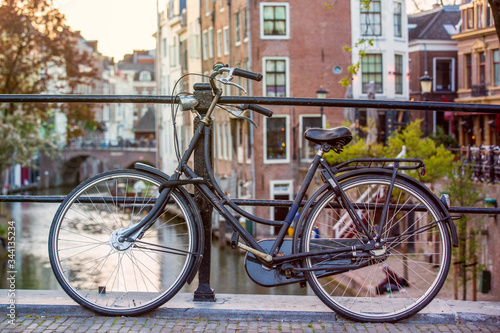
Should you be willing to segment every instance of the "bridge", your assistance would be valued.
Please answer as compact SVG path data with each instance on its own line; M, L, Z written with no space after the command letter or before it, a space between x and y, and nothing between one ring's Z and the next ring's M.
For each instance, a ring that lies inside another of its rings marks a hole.
M156 165L157 147L80 147L76 148L68 147L60 151L52 151L41 154L40 159L40 172L42 184L46 186L74 185L102 172L115 169L132 168L135 162L140 162L154 166Z

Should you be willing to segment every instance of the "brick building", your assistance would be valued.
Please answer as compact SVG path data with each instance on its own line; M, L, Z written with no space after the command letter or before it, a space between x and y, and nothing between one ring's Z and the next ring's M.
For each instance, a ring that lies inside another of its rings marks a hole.
M457 96L458 84L457 42L451 37L458 32L457 27L461 18L459 6L436 6L434 9L409 16L408 20L409 38L409 72L410 78L409 87L411 99L417 101L425 100L443 102L449 101L453 102ZM429 134L436 131L436 126L441 126L447 133L452 134L452 125L453 117L452 113L413 111L411 116L415 119L419 118L425 120L422 124L424 134ZM432 78L432 88L429 94L423 96L419 79L426 74Z

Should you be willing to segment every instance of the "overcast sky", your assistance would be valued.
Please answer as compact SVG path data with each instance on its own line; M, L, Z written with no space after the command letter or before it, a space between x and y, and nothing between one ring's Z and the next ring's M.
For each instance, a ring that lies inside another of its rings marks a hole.
M157 0L54 0L55 4L66 17L68 25L74 30L80 30L84 38L88 40L98 40L98 49L102 54L115 57L115 61L121 60L124 54L130 53L135 49L155 49L155 39L151 36L156 32L157 22L156 14L157 8ZM436 0L416 0L422 8L430 8ZM415 11L411 0L407 0L408 11ZM164 7L167 0L159 0L160 12ZM332 0L324 0L327 2Z

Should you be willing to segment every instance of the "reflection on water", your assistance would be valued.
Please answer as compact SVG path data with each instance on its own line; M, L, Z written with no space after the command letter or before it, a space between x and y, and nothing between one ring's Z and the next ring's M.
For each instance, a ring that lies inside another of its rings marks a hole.
M45 203L0 203L0 224L5 225L8 220L13 220L16 224L16 289L56 290L60 288L52 272L49 261L47 240L52 219L56 212L59 204ZM212 244L211 287L218 293L279 294L306 294L308 290L297 285L291 285L272 288L261 287L250 280L246 273L244 266L245 255L241 251L228 248L221 248L216 244ZM0 258L0 265L5 268L0 270L0 289L8 288L6 272L7 257L5 252ZM58 189L36 194L43 195L59 195L68 193L69 189ZM184 287L183 292L194 292L198 284L196 278L191 285Z

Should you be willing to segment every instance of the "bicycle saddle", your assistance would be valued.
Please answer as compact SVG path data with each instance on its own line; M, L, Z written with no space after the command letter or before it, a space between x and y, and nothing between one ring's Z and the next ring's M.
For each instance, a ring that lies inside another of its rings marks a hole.
M321 145L326 144L332 146L336 148L341 148L351 142L352 138L352 132L346 127L337 127L330 129L314 128L310 128L305 131L304 136L307 140Z

